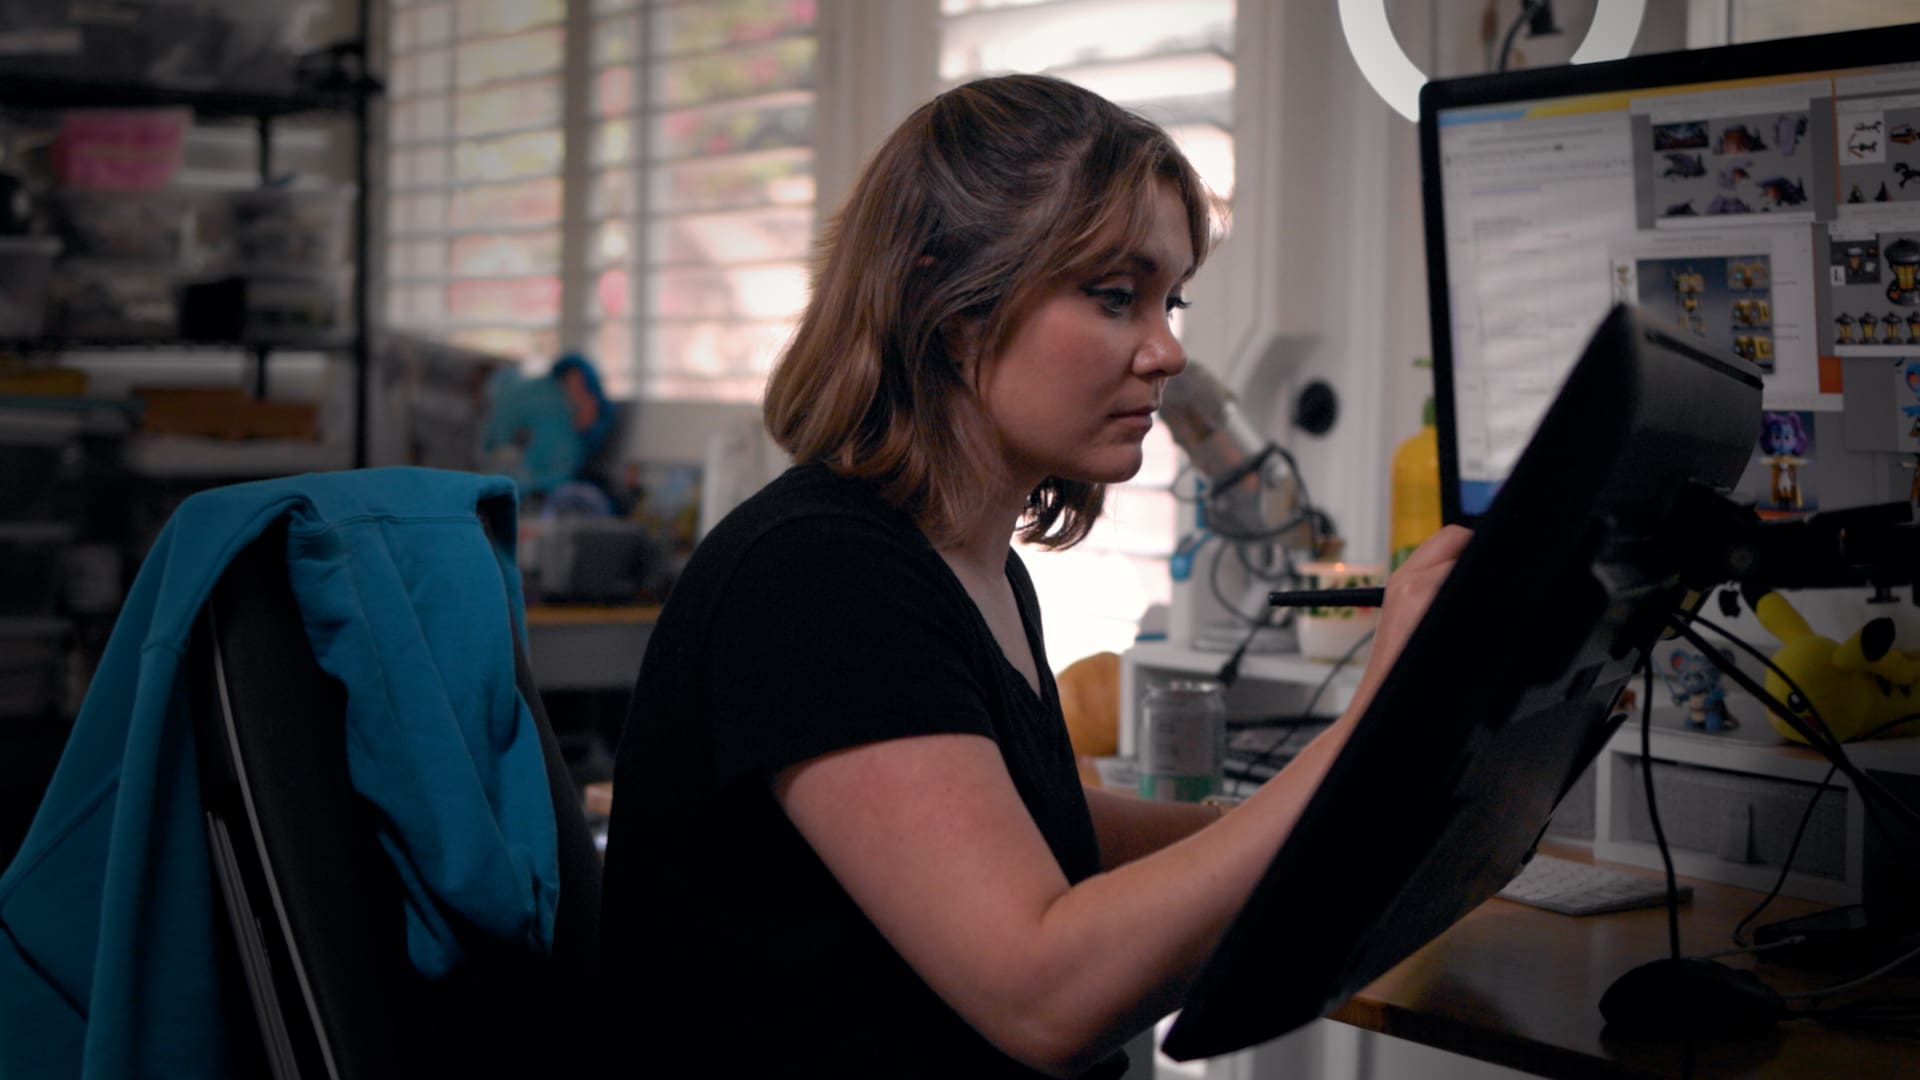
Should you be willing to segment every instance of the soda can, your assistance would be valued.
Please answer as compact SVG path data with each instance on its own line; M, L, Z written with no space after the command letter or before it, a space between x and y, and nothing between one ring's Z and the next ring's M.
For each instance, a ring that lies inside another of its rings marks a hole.
M1138 767L1140 795L1150 799L1196 802L1221 791L1226 742L1225 687L1216 680L1200 678L1172 679L1149 689L1142 704Z

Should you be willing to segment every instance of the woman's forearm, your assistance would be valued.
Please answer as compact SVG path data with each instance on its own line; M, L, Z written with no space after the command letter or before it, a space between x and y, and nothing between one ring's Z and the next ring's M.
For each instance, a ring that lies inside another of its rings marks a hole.
M1285 839L1342 746L1355 718L1351 713L1322 734L1252 798L1216 824L1080 883L1056 899L1046 910L1037 938L1036 979L1023 1007L1070 1043L1078 1042L1097 1055L1179 1007L1193 981ZM1198 807L1211 820L1210 808Z
M1100 847L1102 870L1110 870L1168 846L1215 822L1222 815L1219 807L1194 803L1150 800L1128 793L1088 787L1086 797Z

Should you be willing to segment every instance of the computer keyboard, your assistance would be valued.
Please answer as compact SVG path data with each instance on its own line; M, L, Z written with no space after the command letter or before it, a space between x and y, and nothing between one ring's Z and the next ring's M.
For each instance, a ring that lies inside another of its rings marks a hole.
M1588 863L1538 853L1498 895L1502 898L1568 915L1590 915L1663 905L1666 898L1665 878L1646 877ZM1691 897L1691 886L1678 885L1678 898L1683 902Z
M1224 765L1224 794L1240 797L1249 797L1290 762L1296 753L1331 723L1316 721L1308 723L1252 724L1229 730Z

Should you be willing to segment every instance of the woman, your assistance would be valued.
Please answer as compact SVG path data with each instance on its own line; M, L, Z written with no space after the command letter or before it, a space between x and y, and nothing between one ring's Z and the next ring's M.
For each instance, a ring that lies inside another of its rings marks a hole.
M612 996L633 1061L669 1058L736 1074L993 1077L1118 1072L1120 1043L1173 1009L1268 862L1465 538L1457 529L1433 541L1393 577L1372 660L1347 716L1236 812L1082 791L1047 664L1032 587L1010 539L1063 547L1082 539L1099 513L1103 486L1134 475L1162 388L1186 363L1168 320L1209 243L1210 202L1198 177L1162 131L1085 91L1046 77L1010 76L961 85L916 111L878 151L822 243L810 305L767 390L765 421L798 464L716 526L693 556L653 634L618 757L604 909Z

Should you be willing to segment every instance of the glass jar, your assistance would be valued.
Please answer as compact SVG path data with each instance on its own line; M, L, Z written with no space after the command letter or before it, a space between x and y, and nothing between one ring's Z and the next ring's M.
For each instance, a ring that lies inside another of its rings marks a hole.
M1226 742L1225 686L1217 680L1201 678L1173 679L1149 689L1142 704L1139 738L1139 794L1150 799L1196 802L1221 791Z

